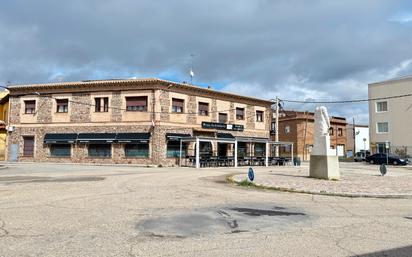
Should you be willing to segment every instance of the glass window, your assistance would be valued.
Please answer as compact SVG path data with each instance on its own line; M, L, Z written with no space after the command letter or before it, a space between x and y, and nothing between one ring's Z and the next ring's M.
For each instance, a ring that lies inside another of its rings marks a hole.
M35 113L35 109L36 101L34 100L27 100L29 101L24 101L25 107L25 114L33 114Z
M236 108L236 119L239 120L244 120L244 108Z
M384 112L388 111L387 101L383 101L381 102L377 102L376 105L376 111L379 112Z
M50 145L50 153L52 157L70 157L71 155L71 145L69 144L54 144Z
M168 141L167 146L167 157L179 157L180 155L180 141ZM182 152L181 156L184 157L187 155L187 143L182 143Z
M172 112L175 113L183 113L184 111L184 101L185 100L181 99L172 98Z
M343 129L342 128L338 128L338 135L339 137L343 136Z
M386 148L386 143L376 143L377 153L387 153L389 149Z
M263 122L264 120L264 112L262 111L256 111L256 121L259 122Z
M266 147L265 143L255 143L255 151L254 155L260 157L265 156L265 154L266 150L265 152Z
M89 157L111 157L111 144L90 144L88 147L88 153Z
M219 113L219 118L218 116L219 120L219 123L227 123L228 119L228 115L225 113Z
M56 99L57 110L55 110L59 113L67 113L68 111L68 99Z
M128 157L149 157L149 144L147 143L139 143L135 144L126 144L125 147L125 156Z
M209 114L209 103L199 102L198 105L198 114L202 116L208 116Z
M334 130L332 126L330 129L329 127L329 135L332 136L334 135Z
M238 142L238 157L245 157L247 154L247 147L245 142Z
M126 110L129 111L147 111L147 96L141 96L137 97L126 97Z
M377 125L377 133L387 133L389 131L388 122L378 122Z
M95 98L95 112L108 112L109 104L109 98L107 97L103 97L101 98Z
M23 139L23 156L28 157L33 157L34 155L34 136L24 136Z
M285 126L285 134L291 133L290 132L290 126Z

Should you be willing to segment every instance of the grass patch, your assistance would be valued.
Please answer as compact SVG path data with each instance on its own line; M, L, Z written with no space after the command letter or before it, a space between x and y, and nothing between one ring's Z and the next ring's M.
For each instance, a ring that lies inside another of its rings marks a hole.
M251 182L247 179L245 179L243 180L237 184L241 186L252 187L256 187L256 185L252 182Z

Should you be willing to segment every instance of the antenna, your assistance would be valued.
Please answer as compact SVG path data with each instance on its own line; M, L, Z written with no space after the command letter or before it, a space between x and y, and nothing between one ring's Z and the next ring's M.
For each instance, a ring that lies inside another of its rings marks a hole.
M190 54L191 60L190 76L190 82L192 83L190 83L192 86L193 82L194 73L193 68L193 64L194 54Z

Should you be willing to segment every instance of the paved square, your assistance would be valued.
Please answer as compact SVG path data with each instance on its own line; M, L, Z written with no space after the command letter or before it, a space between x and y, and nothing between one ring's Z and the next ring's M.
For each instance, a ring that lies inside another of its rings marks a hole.
M0 256L237 256L385 256L409 256L412 244L412 199L383 199L351 198L289 193L245 188L225 183L226 176L240 172L247 173L247 167L223 169L161 168L142 168L127 166L98 166L55 164L7 164L8 168L0 169ZM255 168L256 175L284 171L293 167ZM342 167L353 172L363 172L364 166L343 163Z

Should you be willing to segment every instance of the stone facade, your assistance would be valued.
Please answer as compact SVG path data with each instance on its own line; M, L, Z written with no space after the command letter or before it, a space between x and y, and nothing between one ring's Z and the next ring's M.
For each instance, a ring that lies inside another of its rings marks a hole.
M121 96L121 92L119 91L115 91L112 93L112 97L110 105L112 107L111 112L111 121L114 122L120 122L122 119L121 109L122 107L121 102L122 104Z
M178 158L167 158L167 133L175 133L202 136L216 137L217 133L230 133L234 136L269 138L269 132L270 118L266 119L264 124L255 125L256 108L266 111L265 117L270 117L270 102L258 99L233 95L172 82L167 82L157 79L146 82L130 80L114 82L75 82L69 88L67 83L58 84L30 85L11 89L10 102L10 124L16 128L10 135L8 142L9 148L18 148L17 161L62 162L89 163L109 163L172 166L178 164ZM149 150L149 157L125 157L125 143L111 143L111 157L98 158L89 156L87 143L76 142L71 145L71 157L51 157L50 146L44 142L45 135L54 133L150 133ZM245 131L210 130L202 128L202 121L217 122L219 112L228 113L228 124L245 124ZM126 97L132 96L147 96L147 110L132 112L126 110ZM34 157L23 156L24 136L34 136ZM95 112L95 97L109 97L109 112ZM171 112L171 105L173 96L185 100L184 113L180 114ZM68 113L56 113L56 95L60 99L69 99ZM23 114L24 100L36 100L36 112L32 114ZM240 104L245 106L245 121L236 120L234 108ZM198 115L198 102L209 102L209 115ZM39 92L41 96L20 97L27 92ZM193 153L195 143L191 142L189 147ZM212 147L217 150L217 142Z

